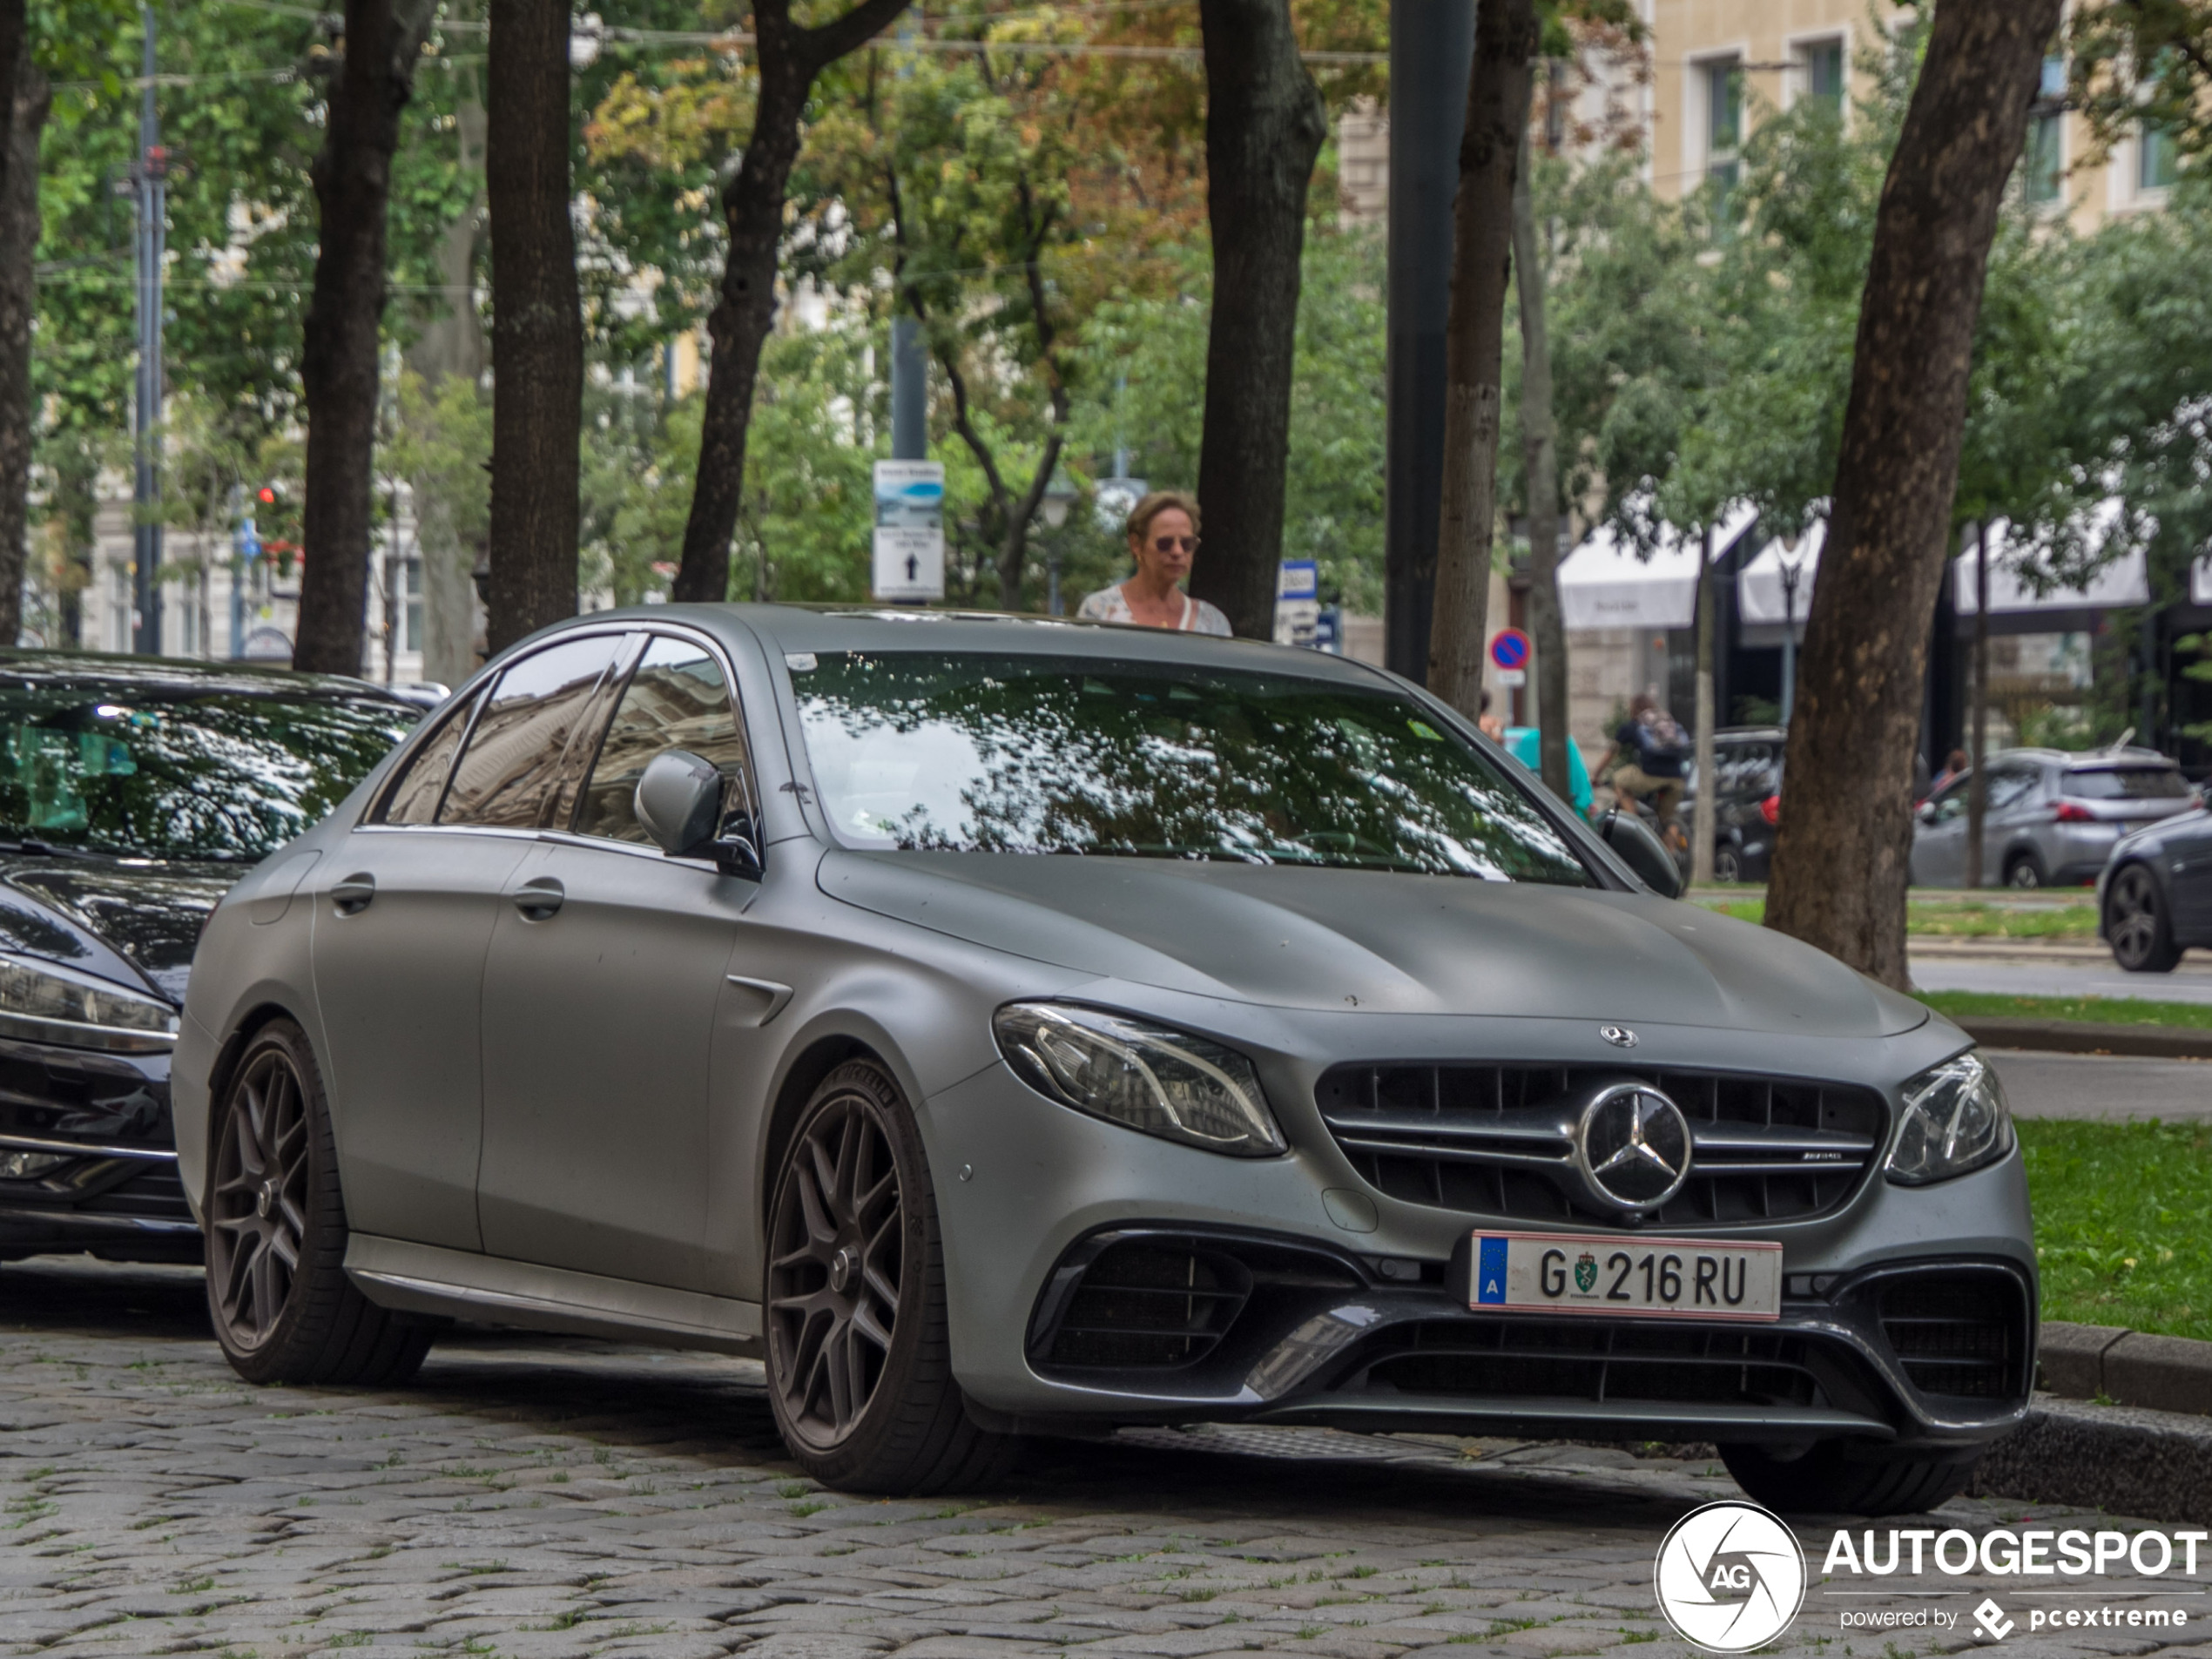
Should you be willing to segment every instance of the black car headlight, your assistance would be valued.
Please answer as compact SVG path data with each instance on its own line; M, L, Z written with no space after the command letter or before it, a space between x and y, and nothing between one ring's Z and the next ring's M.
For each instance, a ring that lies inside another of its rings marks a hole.
M1015 1072L1038 1092L1068 1107L1146 1133L1233 1157L1262 1157L1281 1153L1286 1144L1269 1110L1255 1069L1245 1056L1202 1037L1102 1011L1062 1004L1010 1004L996 1013L993 1026L1001 1050Z
M1899 1131L1885 1167L1888 1180L1904 1185L1924 1185L1962 1175L2000 1160L2011 1151L2015 1142L2012 1121L1997 1075L1979 1055L1968 1052L1922 1074L1904 1086L1904 1113Z
M63 1046L132 1052L160 1052L173 1049L178 1028L176 1011L169 1003L105 980L39 959L0 952L0 1035Z

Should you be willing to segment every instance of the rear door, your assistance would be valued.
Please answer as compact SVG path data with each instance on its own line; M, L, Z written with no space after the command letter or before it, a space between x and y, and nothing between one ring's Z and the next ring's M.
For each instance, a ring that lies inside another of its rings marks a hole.
M318 865L312 955L329 1094L342 1156L349 1224L360 1231L467 1250L481 1248L475 1192L482 1125L478 1012L486 952L507 880L530 851L570 739L611 662L619 634L556 643L509 664L489 691L454 712L419 748L361 828Z

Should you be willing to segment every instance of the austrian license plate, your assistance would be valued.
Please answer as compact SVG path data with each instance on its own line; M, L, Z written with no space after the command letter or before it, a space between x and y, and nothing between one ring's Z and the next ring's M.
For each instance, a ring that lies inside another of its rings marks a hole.
M1770 1321L1779 1317L1784 1246L1764 1242L1720 1244L1696 1240L1512 1232L1473 1235L1471 1306L1477 1310L1582 1313L1614 1316Z

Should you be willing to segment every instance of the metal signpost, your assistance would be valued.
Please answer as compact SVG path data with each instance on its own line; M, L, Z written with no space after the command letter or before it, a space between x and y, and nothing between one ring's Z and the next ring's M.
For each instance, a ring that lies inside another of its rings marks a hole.
M1489 643L1488 653L1494 668L1496 683L1502 687L1517 691L1527 685L1527 669L1533 652L1529 636L1519 629L1507 628L1494 633Z
M1311 647L1315 644L1320 610L1318 599L1318 563L1312 560L1285 560L1280 563L1273 637L1276 644Z

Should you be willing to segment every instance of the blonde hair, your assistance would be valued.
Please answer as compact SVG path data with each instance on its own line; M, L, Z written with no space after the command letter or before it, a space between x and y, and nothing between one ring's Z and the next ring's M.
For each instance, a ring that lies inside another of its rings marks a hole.
M1190 517L1194 536L1198 532L1200 519L1198 502L1193 496L1180 490L1168 489L1150 492L1143 497L1131 510L1126 521L1126 530L1130 536L1141 539L1144 537L1153 519L1164 510L1178 508Z

